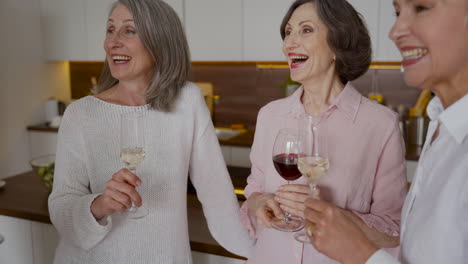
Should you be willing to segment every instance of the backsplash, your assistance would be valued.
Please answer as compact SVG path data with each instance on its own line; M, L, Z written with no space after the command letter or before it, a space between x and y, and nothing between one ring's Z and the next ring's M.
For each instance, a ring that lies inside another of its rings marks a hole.
M252 62L193 62L191 81L198 82L212 82L214 87L214 94L219 96L214 107L214 122L216 126L229 126L233 124L243 124L249 128L255 128L257 114L260 108L271 101L282 98L287 94L284 84L289 75L289 68L271 66L261 67L256 63ZM352 83L366 97L372 90L372 80L377 76L376 83L377 91L384 96L385 104L396 106L401 104L409 108L414 105L420 93L419 89L406 86L401 72L397 69L370 69L365 75ZM99 77L103 62L70 62L70 83L72 99L77 99L89 94L92 87L91 77ZM377 71L376 76L373 71Z

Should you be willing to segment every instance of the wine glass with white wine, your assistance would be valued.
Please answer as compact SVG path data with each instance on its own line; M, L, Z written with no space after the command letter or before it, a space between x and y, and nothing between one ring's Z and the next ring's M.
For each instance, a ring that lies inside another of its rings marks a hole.
M311 190L310 195L315 198L318 198L317 183L320 178L325 175L329 168L327 136L327 128L326 124L319 124L319 118L315 116L310 116L308 115L300 119L299 124L300 136L298 142L299 149L298 168L301 173L306 178ZM305 243L311 243L307 235L304 231L302 231L295 234L295 239L300 242ZM306 232L310 232L314 225L308 221L305 225Z
M128 113L126 114L122 114L121 119L121 139L120 159L132 173L136 174L137 167L142 163L145 158L144 126L143 117L143 113ZM127 210L126 214L131 218L142 218L148 214L148 210L142 206L140 208L136 207L132 200L132 207Z

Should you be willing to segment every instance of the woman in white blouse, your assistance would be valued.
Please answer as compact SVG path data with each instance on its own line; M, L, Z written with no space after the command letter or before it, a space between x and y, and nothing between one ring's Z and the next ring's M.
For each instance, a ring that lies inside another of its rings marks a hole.
M422 1L404 0L394 0L397 19L389 35L402 53L405 80L410 85L433 91L436 95L428 106L427 112L431 120L428 131L424 148L419 161L417 171L403 209L402 220L400 263L426 264L445 263L458 264L467 263L468 257L468 84L468 0L426 0ZM399 263L367 240L357 227L344 216L332 205L319 200L309 199L306 203L306 217L316 225L308 230L314 245L319 251L343 263Z

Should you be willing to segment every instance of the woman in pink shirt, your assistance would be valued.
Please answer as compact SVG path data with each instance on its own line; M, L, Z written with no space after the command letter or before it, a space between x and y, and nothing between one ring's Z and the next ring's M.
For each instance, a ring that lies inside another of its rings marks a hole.
M371 44L367 29L359 15L346 0L298 0L293 3L283 20L281 27L281 35L283 39L283 51L289 63L292 80L302 83L301 87L290 97L271 102L260 110L251 155L252 169L245 192L247 199L241 210L243 223L247 226L257 241L248 263L256 264L337 263L315 250L313 246L295 241L293 232L284 232L273 229L270 222L274 217L283 219L284 211L303 218L304 202L311 192L303 176L289 185L275 170L272 160L272 151L275 138L281 128L297 128L300 116L311 115L317 116L321 119L317 127L327 126L327 144L330 169L318 183L321 198L336 205L343 213L357 224L370 240L384 248L398 247L400 214L406 191L404 144L400 133L397 115L385 107L370 101L358 93L349 82L359 77L367 71L371 58ZM397 248L391 253L396 254Z

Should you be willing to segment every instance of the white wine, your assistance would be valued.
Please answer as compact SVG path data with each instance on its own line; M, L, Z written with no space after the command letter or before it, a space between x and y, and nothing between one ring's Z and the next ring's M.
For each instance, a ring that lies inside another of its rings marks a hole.
M125 147L121 149L120 156L121 161L124 162L127 167L131 170L135 170L137 166L141 164L145 157L145 151L143 148L139 147Z
M307 178L309 184L316 184L319 179L328 171L329 167L329 159L318 156L306 156L304 157L299 157L298 164L299 171Z

